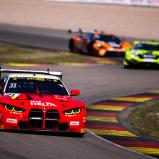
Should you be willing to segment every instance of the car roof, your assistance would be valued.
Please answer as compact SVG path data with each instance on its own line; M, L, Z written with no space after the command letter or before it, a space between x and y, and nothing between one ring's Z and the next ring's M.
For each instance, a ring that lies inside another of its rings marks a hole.
M13 73L6 75L10 78L11 78L17 77L16 78L20 77L18 78L25 77L38 78L44 78L51 79L55 79L60 80L60 78L56 76L50 75L40 74L26 73L28 74L24 73Z

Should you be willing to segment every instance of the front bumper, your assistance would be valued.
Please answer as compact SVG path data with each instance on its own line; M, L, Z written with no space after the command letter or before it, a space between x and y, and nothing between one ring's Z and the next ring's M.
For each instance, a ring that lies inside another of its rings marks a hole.
M99 56L103 56L116 57L123 57L125 54L125 50L120 50L116 49L112 50L100 49L98 50L96 50L96 54Z
M44 111L44 112L40 109L32 109L27 112L19 113L17 113L13 112L4 110L3 114L2 111L0 112L1 116L0 121L0 129L11 130L26 130L37 131L43 130L43 131L62 132L66 132L81 133L85 133L86 129L86 121L85 112L84 108L80 113L81 114L73 115L66 115L62 112L60 112L56 110L52 110Z
M126 67L159 67L159 58L141 58L138 56L126 54L125 59L124 57L123 65Z
M99 46L95 43L93 46L94 54L102 57L107 56L123 56L125 53L126 49L123 47L117 48L113 47L109 47L106 45L107 46L103 45L105 46L101 45Z

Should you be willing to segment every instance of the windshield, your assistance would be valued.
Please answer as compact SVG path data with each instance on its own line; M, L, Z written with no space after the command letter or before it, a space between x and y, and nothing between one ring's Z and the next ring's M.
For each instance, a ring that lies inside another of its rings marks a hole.
M153 50L157 51L158 50L159 52L159 45L147 44L137 44L139 45L135 45L134 48L134 49L147 50Z
M101 40L105 42L114 42L120 44L121 41L120 40L118 37L111 35L100 35L99 41L100 40Z
M61 82L60 80L51 79L41 78L10 78L7 85L6 89L6 93L37 93L44 94L61 95L68 95L68 94L64 86Z

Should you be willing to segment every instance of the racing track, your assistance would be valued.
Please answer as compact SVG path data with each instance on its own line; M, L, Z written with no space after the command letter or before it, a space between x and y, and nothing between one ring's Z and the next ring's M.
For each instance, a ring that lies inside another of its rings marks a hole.
M34 133L20 133L0 132L0 158L5 159L36 159L51 159L55 158L66 159L72 158L81 159L126 159L143 159L150 158L143 155L135 153L113 145L106 141L100 139L94 136L89 133L86 134L85 138L81 138L62 136L58 136L57 134L39 133L38 134ZM81 90L81 95L78 99L82 99L88 103L86 104L90 104L103 99L107 99L113 97L132 94L136 93L147 92L154 89L159 89L159 83L158 79L159 75L159 70L142 70L136 69L129 70L123 69L122 64L117 65L102 65L80 66L49 66L51 70L52 69L56 70L60 70L64 72L64 81L68 88L71 89L76 88ZM39 40L39 35L44 42L45 40L45 45L50 49L66 48L66 42L67 36L62 32L55 30L54 31L41 29L39 33L35 34L29 28L24 28L24 32L19 33L17 27L6 27L4 32L4 28L0 27L1 29L0 33L3 33L0 40L9 41L14 40L14 42L23 42L23 44L31 40L32 45L40 46L43 48L45 47L41 45L41 40ZM47 68L48 66L38 66L33 69L38 69L42 70ZM8 32L11 30L12 34ZM50 32L50 35L47 34ZM59 37L56 35L59 34ZM58 46L55 44L58 43Z

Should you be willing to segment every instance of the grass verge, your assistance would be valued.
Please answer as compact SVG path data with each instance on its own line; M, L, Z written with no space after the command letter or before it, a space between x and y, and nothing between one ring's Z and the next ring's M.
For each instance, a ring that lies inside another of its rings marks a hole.
M158 139L159 137L159 101L157 101L155 102L146 104L136 108L129 114L128 119L129 122L135 130L137 130L142 135L156 139Z
M27 48L20 46L14 44L0 43L0 62L1 64L8 63L19 63L44 64L50 64L69 63L98 63L99 59L97 58L93 58L91 57L78 54L74 54L69 52L64 52L46 51L44 50Z

